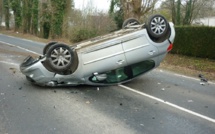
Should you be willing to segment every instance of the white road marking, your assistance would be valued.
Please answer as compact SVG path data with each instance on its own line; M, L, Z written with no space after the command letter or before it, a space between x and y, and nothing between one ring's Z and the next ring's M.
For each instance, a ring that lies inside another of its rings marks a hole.
M18 66L20 65L15 63L4 61L0 61L0 63L8 64L11 65Z
M25 39L20 38L8 35L6 36L8 37L21 40L32 42L35 42L33 40ZM1 35L2 35L4 34L0 34Z
M149 98L165 104L180 110L185 112L196 116L211 122L214 123L215 123L215 119L211 118L206 116L193 111L187 109L172 103L167 101L165 101L161 99L150 95L136 90L129 87L122 85L120 85L118 86L127 90L131 91L140 95L142 95Z
M1 41L0 42L1 43L14 47L17 47L18 48L32 53L38 55L42 55L38 53L25 48L18 46L8 43Z

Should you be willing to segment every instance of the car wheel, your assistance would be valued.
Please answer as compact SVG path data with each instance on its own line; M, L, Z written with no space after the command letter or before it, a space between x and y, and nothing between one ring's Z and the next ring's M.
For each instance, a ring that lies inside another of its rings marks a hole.
M139 25L140 23L137 19L131 18L127 19L123 22L122 28L126 28L126 27L135 25Z
M43 55L45 55L46 54L48 49L52 46L58 42L53 41L55 42L49 42L48 45L47 43L43 49Z
M166 39L168 34L170 31L169 25L166 19L162 15L158 15L157 13L157 15L153 15L147 20L146 24L146 28L148 33L150 37L155 38L155 40L159 40L159 38L163 38L161 39L165 38Z
M71 48L67 45L63 44L56 44L52 46L48 49L46 56L46 63L53 71L57 73L61 73L66 71L71 67L73 63L74 53Z

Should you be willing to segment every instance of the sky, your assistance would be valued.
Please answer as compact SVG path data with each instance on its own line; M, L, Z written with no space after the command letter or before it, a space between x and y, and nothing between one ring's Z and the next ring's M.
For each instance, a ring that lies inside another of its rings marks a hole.
M94 7L99 10L102 11L107 12L109 10L110 0L74 0L75 6L75 8L82 9L88 5L88 6L91 5L90 7Z

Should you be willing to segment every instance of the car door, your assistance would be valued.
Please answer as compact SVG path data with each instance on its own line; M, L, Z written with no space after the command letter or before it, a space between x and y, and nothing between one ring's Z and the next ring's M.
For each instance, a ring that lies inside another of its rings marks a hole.
M85 76L91 76L93 72L94 73L98 73L106 71L111 70L122 67L127 65L125 57L123 48L120 40L119 42L115 43L117 42L110 43L110 45L101 44L99 47L92 48L92 49L82 54L83 65L83 69Z
M157 53L158 55L158 51L156 47L149 43L148 38L143 34L141 35L131 37L133 38L127 39L123 39L122 44L124 50L127 63L129 65L136 63L153 58L156 57Z

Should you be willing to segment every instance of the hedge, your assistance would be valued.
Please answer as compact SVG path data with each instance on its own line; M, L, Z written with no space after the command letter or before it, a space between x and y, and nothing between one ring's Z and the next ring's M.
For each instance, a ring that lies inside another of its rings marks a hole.
M175 41L174 42L174 46L171 52L172 53L180 54L190 56L204 58L215 59L215 27L195 26L197 27L175 27L176 33Z

